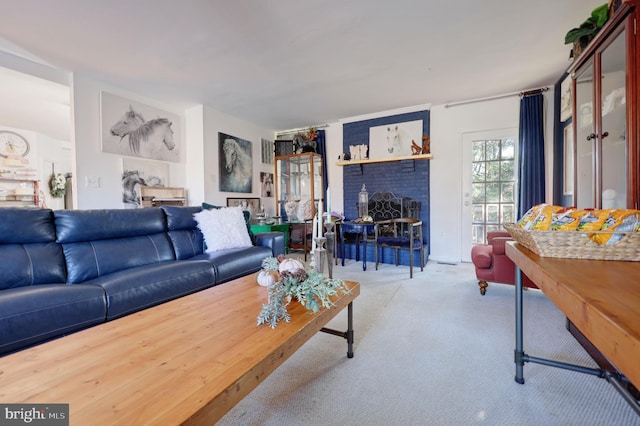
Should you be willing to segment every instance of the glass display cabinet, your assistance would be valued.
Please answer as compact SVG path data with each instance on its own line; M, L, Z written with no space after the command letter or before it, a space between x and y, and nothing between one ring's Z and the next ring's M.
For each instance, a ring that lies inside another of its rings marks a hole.
M312 231L312 220L318 208L319 203L323 198L323 179L322 156L313 152L281 156L275 158L276 189L275 190L277 214L290 224L290 232L289 236L291 248L302 248L306 251L311 245L309 241Z
M574 82L575 103L573 113L574 130L575 174L573 204L580 208L637 208L640 197L638 186L638 132L637 99L638 70L635 60L637 51L631 48L629 40L633 40L636 10L625 3L599 36L570 69Z

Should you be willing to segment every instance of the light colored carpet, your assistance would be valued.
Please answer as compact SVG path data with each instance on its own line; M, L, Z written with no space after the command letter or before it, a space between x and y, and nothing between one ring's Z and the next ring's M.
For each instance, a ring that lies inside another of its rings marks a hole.
M361 282L361 295L354 301L355 358L347 359L345 339L323 333L316 335L250 394L220 420L219 425L462 425L477 424L502 425L640 425L640 418L607 382L590 375L529 363L524 366L525 385L514 382L515 306L513 286L490 284L486 296L480 296L472 264L447 265L429 261L423 273L414 269L414 279L408 279L408 267L384 264L376 271L372 263L364 273L360 263L350 260L345 267L336 266L333 276ZM565 317L539 290L529 290L524 294L524 351L532 356L545 357L592 367L597 366L565 328ZM346 329L346 310L330 323L331 328Z

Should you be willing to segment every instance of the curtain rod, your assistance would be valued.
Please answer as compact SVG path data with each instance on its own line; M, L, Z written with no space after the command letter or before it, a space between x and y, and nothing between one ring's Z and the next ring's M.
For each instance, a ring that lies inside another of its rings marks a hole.
M298 132L307 130L311 127L318 129L329 127L329 125L327 124L320 124L322 125L317 125L285 130L276 132L276 136L288 134L293 134L298 133Z
M543 88L529 90L527 91L513 92L494 96L474 99L456 102L449 103L444 105L445 108L449 108L455 106L486 101L491 100L500 99L508 97L517 96L528 96L537 93L541 93L548 90L548 87L541 87Z

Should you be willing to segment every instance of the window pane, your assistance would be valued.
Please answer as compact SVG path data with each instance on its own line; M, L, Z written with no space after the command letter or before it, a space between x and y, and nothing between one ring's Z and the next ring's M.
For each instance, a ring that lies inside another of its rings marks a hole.
M501 216L501 223L511 223L515 222L515 205L513 204L502 204L501 207L502 211Z
M500 201L500 184L498 183L487 183L486 186L486 202L489 203L496 203Z
M486 243L486 239L483 225L472 225L472 243L475 244L482 244Z
M473 141L472 153L473 157L472 161L476 162L479 161L484 161L485 157L484 152L485 141Z
M484 222L484 204L473 204L471 208L472 208L472 222L476 223L480 223Z
M496 161L491 161L493 162L487 162L486 165L486 179L488 182L495 181L499 181L500 179L500 162Z
M501 161L501 178L499 178L503 181L510 181L515 180L515 175L514 164L515 164L513 160L508 160L506 161Z
M499 140L489 140L486 144L486 161L494 160L498 160L500 156L501 146L501 141Z
M483 162L476 162L472 163L473 170L472 171L472 181L475 182L484 182L485 180L485 163Z
M513 202L515 201L514 196L514 183L512 182L506 182L508 183L503 183L501 184L502 188L501 193L501 201L504 202Z
M485 184L483 183L476 183L472 184L472 202L475 203L484 203L485 201Z
M491 204L486 206L487 208L487 217L486 221L487 223L498 224L499 222L499 205L497 204Z
M514 139L505 139L502 143L502 159L514 159L515 157L515 143Z

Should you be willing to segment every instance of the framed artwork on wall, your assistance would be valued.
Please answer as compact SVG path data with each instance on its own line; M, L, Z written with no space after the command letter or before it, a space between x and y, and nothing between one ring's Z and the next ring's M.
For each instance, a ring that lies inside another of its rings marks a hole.
M154 160L176 162L181 162L180 116L105 92L101 92L101 131L102 151L127 156L145 158Z
M252 193L253 164L251 142L237 137L222 133L218 133L219 139L219 190L225 192L229 192Z
M260 210L260 198L227 198L227 207L235 207L240 206L244 210L249 212L251 217L253 217L255 213Z
M263 164L274 164L274 142L263 138L261 140L261 158Z
M369 127L369 159L376 159L406 156L412 156L412 141L422 146L423 120L415 120L379 126Z
M142 160L131 158L123 158L122 189L122 200L125 208L137 208L141 207L140 192L139 185L164 187L168 185L169 181L169 164L167 163Z
M570 76L567 76L561 84L560 114L560 121L562 122L567 120L571 117L572 113L572 105L573 101L572 90L572 80Z
M274 197L273 187L274 177L273 173L264 172L260 172L261 192L261 197Z
M277 140L273 143L275 143L275 156L279 156L290 155L294 154L294 147L293 140Z

